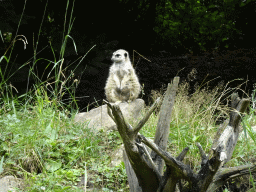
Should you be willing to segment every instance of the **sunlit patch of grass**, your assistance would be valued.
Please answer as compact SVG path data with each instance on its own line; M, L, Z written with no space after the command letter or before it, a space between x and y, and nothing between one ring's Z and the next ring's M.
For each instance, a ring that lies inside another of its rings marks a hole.
M46 92L41 91L35 94L36 99L34 105L25 109L13 110L8 113L4 114L0 117L0 124L1 130L0 141L0 156L5 156L5 172L11 172L17 174L15 175L23 176L24 172L30 176L40 173L54 173L59 170L63 171L72 167L80 167L84 162L91 158L97 158L99 154L98 144L101 140L97 137L88 129L81 125L75 124L67 116L68 111L61 111L46 98Z

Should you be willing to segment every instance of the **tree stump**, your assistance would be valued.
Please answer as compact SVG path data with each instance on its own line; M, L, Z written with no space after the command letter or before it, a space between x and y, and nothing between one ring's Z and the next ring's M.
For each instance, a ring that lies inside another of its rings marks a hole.
M175 77L172 84L168 84L168 88L163 98L158 98L138 124L134 128L126 122L118 105L107 103L108 107L108 113L115 122L124 144L125 149L124 154L124 160L131 192L160 192L164 191L169 192L173 192L177 189L182 192L211 192L222 186L228 179L248 174L256 171L256 165L247 165L230 168L222 168L222 165L231 159L239 134L239 127L241 120L241 115L249 105L250 99L240 99L237 93L233 94L231 100L231 104L230 119L225 121L222 127L220 127L215 137L212 147L213 155L209 160L209 155L206 155L201 145L197 142L201 157L201 169L196 173L187 165L182 162L189 149L188 147L184 148L178 157L173 157L170 153L166 152L169 133L169 129L171 118L171 114L174 103L179 81L179 77ZM161 106L154 142L151 141L139 133L140 130L146 122L152 113L160 104ZM182 186L181 184L181 180L186 180L189 184ZM167 169L163 172L164 163ZM153 151L149 154L148 147Z

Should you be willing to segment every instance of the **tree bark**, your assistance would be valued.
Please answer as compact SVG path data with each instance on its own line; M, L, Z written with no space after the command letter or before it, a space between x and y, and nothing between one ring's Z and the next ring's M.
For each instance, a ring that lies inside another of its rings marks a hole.
M158 145L161 149L166 150L167 148L167 143L169 136L170 131L171 115L175 100L177 90L178 90L179 77L175 77L172 85L169 84L166 92L166 96L164 97L163 104L162 104L160 109L159 118L156 130L154 143ZM158 156L153 150L151 154L153 160L155 161L157 166L160 173L161 175L163 172L164 162L162 158Z

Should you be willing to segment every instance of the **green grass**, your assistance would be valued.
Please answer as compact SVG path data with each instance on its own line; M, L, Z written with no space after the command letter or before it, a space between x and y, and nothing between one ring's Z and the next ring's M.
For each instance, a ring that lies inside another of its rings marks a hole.
M33 177L39 173L44 174L47 172L53 174L59 174L65 176L65 171L69 171L76 176L81 176L76 174L81 173L84 162L88 161L89 157L96 158L99 152L99 148L97 146L101 140L90 131L90 130L79 125L76 125L67 117L68 111L61 111L54 107L53 107L51 102L38 96L38 101L33 104L35 105L25 108L27 109L21 108L18 110L14 109L8 113L1 115L0 122L1 131L0 142L0 155L5 157L5 173L15 174L21 177L25 175ZM73 168L79 168L77 170ZM48 187L51 184L47 184Z
M85 162L89 177L88 181L94 184L95 188L100 188L106 191L112 190L128 191L127 184L127 179L123 162L116 167L109 167L111 153L122 144L119 134L114 131L110 131L106 132L102 131L96 133L85 127L86 123L82 125L73 123L73 119L76 112L71 113L56 100L51 100L46 91L44 85L35 89L33 97L29 94L30 102L23 105L12 97L8 97L3 103L1 110L0 123L1 132L0 139L0 157L4 159L0 166L3 167L1 175L15 175L24 179L25 183L24 187L26 191L83 191L77 185L85 171ZM234 90L222 89L218 87L212 90L204 89L198 90L192 95L188 96L188 83L182 83L179 87L174 106L170 128L168 151L177 156L185 147L190 146L190 151L184 161L196 170L200 168L200 156L195 143L200 142L206 152L210 151L212 141L217 129L215 122L216 118L220 116L226 116L227 112L227 106L220 104L220 97L225 94L229 95ZM247 139L239 140L232 159L228 165L231 166L241 165L252 161L255 153L255 133L250 129L255 123L255 116L251 109L251 112L243 118L243 125L247 134ZM141 133L150 138L153 139L158 118L158 114L153 113L143 128ZM248 138L252 138L253 145L249 143Z
M35 95L35 99L33 105L28 106L15 106L7 112L0 115L0 126L1 130L0 141L0 157L4 157L2 176L7 175L15 175L18 177L25 178L25 185L26 191L40 191L43 189L47 191L79 191L76 186L84 172L85 163L87 164L87 168L90 175L90 182L95 184L96 187L103 187L112 189L121 188L125 189L127 184L126 179L125 168L123 163L116 167L109 167L110 159L109 154L122 143L116 132L100 132L96 133L87 128L86 124L77 124L72 121L75 114L71 114L71 118L68 117L69 113L67 110L60 110L58 106L49 100L46 93L41 89L37 89Z

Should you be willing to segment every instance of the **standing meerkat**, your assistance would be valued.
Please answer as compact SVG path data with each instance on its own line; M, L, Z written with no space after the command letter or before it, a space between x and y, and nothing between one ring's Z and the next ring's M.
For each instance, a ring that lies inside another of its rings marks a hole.
M109 75L106 83L105 90L106 97L109 102L122 102L127 101L129 102L134 100L138 97L141 90L141 87L134 69L131 64L131 63L128 52L122 49L119 49L113 53L111 60L113 61L113 63L109 71Z

